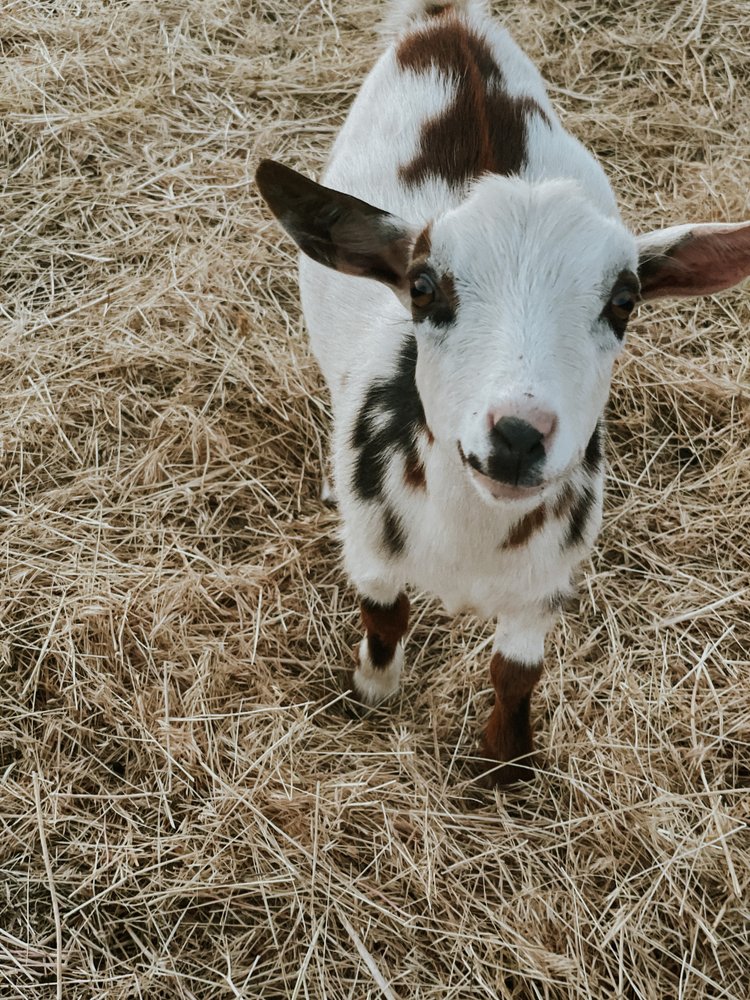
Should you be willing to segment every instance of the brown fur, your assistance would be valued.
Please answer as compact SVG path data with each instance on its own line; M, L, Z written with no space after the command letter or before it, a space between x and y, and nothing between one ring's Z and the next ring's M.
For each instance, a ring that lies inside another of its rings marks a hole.
M455 313L458 307L459 302L455 287L455 282L452 274L446 272L439 278L438 286L451 310Z
M404 528L400 518L391 508L386 507L383 517L383 529L382 538L383 544L389 553L394 557L400 555L404 548L406 543Z
M426 490L426 477L424 465L415 448L408 453L406 458L404 472L404 480L406 484L414 489Z
M410 603L406 593L401 593L392 605L380 605L364 597L360 603L361 616L366 633L371 662L376 667L385 667L391 662L397 645L405 633L408 626Z
M429 255L431 250L431 227L429 225L424 228L415 241L412 253L412 260L415 261L426 259Z
M506 549L520 547L526 544L534 533L543 527L547 516L546 506L542 504L527 514L516 523L503 543L502 548Z
M485 729L482 755L507 765L491 772L491 779L494 784L502 785L530 778L533 764L533 739L530 718L530 702L532 692L542 673L542 665L527 666L506 657L499 651L492 656L490 671L495 691L495 704Z
M540 114L549 125L549 118L535 100L524 97L512 97L506 92L503 75L486 42L456 18L441 18L426 27L407 36L398 47L397 58L402 69L425 73L435 66L454 79L456 90L455 99L443 114L425 123L422 130L420 152L411 162L400 168L400 176L407 184L418 184L433 175L452 183L463 183L486 172L508 175L519 173L525 164L527 116L533 113Z
M576 492L572 485L567 483L554 505L553 510L553 515L557 518L561 518L567 515L570 511L576 499Z

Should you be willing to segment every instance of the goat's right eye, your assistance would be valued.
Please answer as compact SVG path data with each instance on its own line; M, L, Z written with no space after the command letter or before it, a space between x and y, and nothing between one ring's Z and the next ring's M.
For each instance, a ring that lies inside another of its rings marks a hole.
M423 309L428 307L434 302L436 295L436 287L432 279L426 274L420 274L411 282L410 291L412 304L419 309Z

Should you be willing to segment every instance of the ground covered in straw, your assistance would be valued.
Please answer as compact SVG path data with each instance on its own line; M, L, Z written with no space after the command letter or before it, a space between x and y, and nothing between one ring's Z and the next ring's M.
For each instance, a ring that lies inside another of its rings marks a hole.
M491 702L487 665L492 626L449 618L431 600L417 598L403 695L391 709L355 718L343 698L358 618L337 558L336 515L317 500L329 406L300 322L293 250L261 207L251 177L261 155L316 172L374 53L382 4L337 0L174 0L140 2L7 0L0 19L0 229L0 533L0 996L11 998L584 998L736 998L750 996L750 823L749 287L703 302L643 308L616 376L610 415L611 474L605 526L583 587L582 604L556 630L535 708L544 769L529 788L505 793L471 791L466 763ZM750 8L745 1L536 2L493 5L543 70L567 125L603 158L630 224L641 230L680 221L748 218Z

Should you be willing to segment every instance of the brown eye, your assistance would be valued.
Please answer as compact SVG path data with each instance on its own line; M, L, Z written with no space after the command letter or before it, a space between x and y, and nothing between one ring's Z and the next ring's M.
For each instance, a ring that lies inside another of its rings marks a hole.
M412 304L419 309L423 309L428 307L434 302L436 295L436 286L430 277L425 274L420 274L411 282L410 291Z
M611 310L614 317L622 322L626 322L635 307L636 302L633 293L627 289L622 289L614 292L611 299Z

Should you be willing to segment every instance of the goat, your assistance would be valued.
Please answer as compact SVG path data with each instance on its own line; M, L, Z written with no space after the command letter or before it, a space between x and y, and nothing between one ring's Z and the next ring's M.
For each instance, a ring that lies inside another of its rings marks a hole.
M360 700L374 704L398 691L410 607L406 585L437 595L451 614L464 609L497 621L490 670L496 700L483 736L482 755L492 761L491 781L504 785L534 773L530 697L542 671L544 639L572 588L572 573L590 551L600 528L604 472L603 420L614 360L622 348L628 320L638 303L662 296L708 295L736 284L750 273L750 224L688 224L635 237L622 223L609 181L596 159L561 126L537 69L477 0L404 0L393 5L394 38L365 80L334 145L322 186L270 159L259 164L256 183L271 210L300 248L300 295L312 346L330 390L334 420L332 453L335 487L342 516L344 565L360 596L364 630L351 683Z

